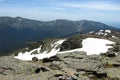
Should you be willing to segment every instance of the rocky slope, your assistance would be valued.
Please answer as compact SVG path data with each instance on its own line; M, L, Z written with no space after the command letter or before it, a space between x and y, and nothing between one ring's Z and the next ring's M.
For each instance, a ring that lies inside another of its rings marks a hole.
M63 37L70 36L76 34L83 33L96 30L105 29L111 29L120 30L120 29L115 28L104 24L99 22L90 21L84 20L77 21L63 20L62 19L58 20L43 22L45 21L39 21L27 19L19 17L14 17L16 18L10 17L0 17L0 55L3 55L7 54L4 52L8 52L15 48L19 48L24 46L26 42L32 41L36 41L44 39L50 37ZM5 53L5 54L1 54L1 53Z
M82 51L67 52L67 53L58 54L48 58L38 59L37 57L33 57L32 61L24 61L17 59L16 59L14 55L10 56L6 56L0 57L0 80L120 80L120 39L118 34L120 33L120 32L113 31L109 30L105 31L106 30L102 30L95 32L91 32L87 34L79 35L71 37L67 39L63 42L63 45L59 45L59 47L63 47L61 49L65 51L68 50L74 49L79 47L80 48L82 47L80 43L81 43L81 39L87 38L90 37L105 39L107 39L115 42L117 43L113 45L112 44L113 48L110 48L106 53L102 53L99 55L87 55L87 53ZM17 49L17 53L21 51L30 51L37 48L42 44L43 46L42 50L41 48L41 52L43 52L48 49L50 50L54 47L51 47L51 43L55 44L54 43L60 39L47 39L45 40L32 43L28 46L22 49L18 50ZM12 53L15 54L16 52L16 51ZM111 33L114 32L114 34ZM114 37L111 36L116 36ZM67 45L72 45L70 46Z
M120 54L114 55L116 54L112 53L108 55L94 55L88 56L84 53L86 52L72 52L74 53L70 53L59 55L61 54L52 57L50 58L44 58L43 60L26 62L25 61L21 61L16 59L12 56L5 56L0 58L0 79L3 80L119 80L120 78ZM110 56L111 55L113 56Z

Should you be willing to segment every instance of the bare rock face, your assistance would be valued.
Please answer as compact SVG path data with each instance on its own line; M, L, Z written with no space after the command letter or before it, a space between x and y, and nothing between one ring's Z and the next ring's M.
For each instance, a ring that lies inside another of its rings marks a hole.
M32 60L34 61L21 61L16 59L15 60L13 56L8 56L0 57L0 80L120 80L120 55L117 55L113 57L109 57L105 55L89 55L89 56L84 52L71 52L73 53L59 54L57 55L52 57L41 60L38 60L36 57Z

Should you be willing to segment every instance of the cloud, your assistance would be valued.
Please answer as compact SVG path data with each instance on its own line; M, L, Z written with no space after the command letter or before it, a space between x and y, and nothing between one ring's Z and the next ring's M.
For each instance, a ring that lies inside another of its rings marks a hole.
M116 1L115 3L104 1L81 1L83 0L79 1L74 0L73 2L65 0L56 0L54 3L54 0L47 0L47 2L41 0L36 0L33 2L26 3L30 0L25 0L27 1L23 3L17 2L2 3L0 6L0 16L11 16L16 17L14 16L19 16L32 19L42 20L46 20L63 19L79 20L83 19L90 20L109 22L119 22L120 20L120 7Z
M99 10L103 10L106 11L104 10L109 11L120 11L120 5L115 4L108 2L104 1L106 2L100 1L93 1L91 2L76 3L72 3L66 2L58 4L61 5L64 7L70 8L74 8L87 9Z
M47 20L61 19L69 19L77 16L72 16L72 14L68 13L61 12L57 11L53 11L57 9L55 7L53 7L53 10L52 10L48 8L44 9L38 8L30 8L26 7L28 8L25 8L21 7L23 8L19 7L20 8L16 7L13 8L9 7L0 7L0 16L7 16L5 15L14 17L19 16L26 18L34 19L39 20L45 20L49 21Z

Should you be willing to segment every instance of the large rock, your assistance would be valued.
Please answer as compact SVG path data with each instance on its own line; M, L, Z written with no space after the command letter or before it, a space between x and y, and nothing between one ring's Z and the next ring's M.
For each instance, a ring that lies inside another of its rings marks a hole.
M83 51L74 51L76 52L72 52L61 54L56 55L62 60L65 58L77 59L81 59L85 58L87 53Z
M38 61L38 58L37 57L33 57L32 60L33 62Z
M45 58L42 60L43 62L44 63L56 61L61 61L59 57L57 56L53 56L49 58Z
M66 58L65 57L64 62L70 66L71 67L77 69L83 70L87 70L92 71L90 70L95 71L99 66L100 68L100 66L99 62L94 61L90 60L92 61L88 60L90 61L86 60L82 60L74 59Z
M119 78L120 80L120 69L118 68L106 68L107 76L111 78Z

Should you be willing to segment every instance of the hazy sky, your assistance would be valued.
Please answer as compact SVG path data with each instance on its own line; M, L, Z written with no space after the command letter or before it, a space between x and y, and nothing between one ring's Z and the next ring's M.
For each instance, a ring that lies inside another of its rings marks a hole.
M105 22L120 22L120 0L0 0L0 16L13 16L11 17L19 16L32 19L41 20L45 21L57 19L62 19L79 20L89 20Z

